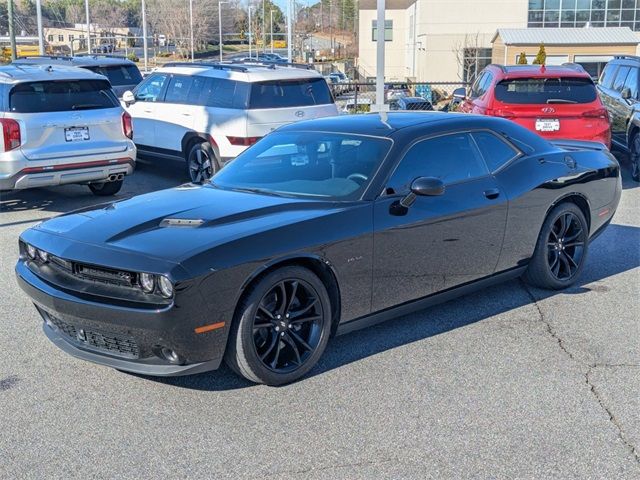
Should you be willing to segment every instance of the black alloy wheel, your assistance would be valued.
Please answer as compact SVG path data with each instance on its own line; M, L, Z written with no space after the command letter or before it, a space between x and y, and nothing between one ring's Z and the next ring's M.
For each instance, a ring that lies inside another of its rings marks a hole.
M523 276L528 283L537 287L549 289L562 289L571 286L576 280L584 267L589 245L589 233L588 224L580 208L575 203L567 202L558 204L548 215L542 226L534 252Z
M208 142L194 144L187 155L187 167L190 180L194 183L203 183L209 180L218 170L218 163L215 154L213 150Z
M548 253L547 259L550 271L555 278L562 281L571 279L577 271L582 261L586 239L586 232L579 220L573 212L562 212L555 220L549 233L547 241Z
M331 304L325 284L309 269L298 266L286 266L267 274L253 285L245 294L239 304L230 331L225 357L227 364L235 371L251 381L271 385L282 385L298 379L314 366L324 351L331 331Z
M631 144L630 153L631 172L632 178L635 182L640 182L640 133L636 133L633 137Z

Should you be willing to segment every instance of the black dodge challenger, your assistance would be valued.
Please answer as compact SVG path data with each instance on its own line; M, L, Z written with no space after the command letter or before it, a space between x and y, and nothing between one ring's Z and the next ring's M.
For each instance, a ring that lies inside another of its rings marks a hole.
M76 357L127 371L160 376L182 375L216 369L224 358L233 369L251 381L274 385L291 382L310 370L322 354L330 337L449 299L496 282L523 275L526 281L541 288L562 289L574 283L584 266L590 241L608 225L621 197L620 165L602 145L583 142L551 143L505 119L456 114L409 112L336 117L295 123L270 134L239 156L204 185L189 184L59 216L26 230L20 238L20 256L16 268L18 281L44 319L43 330L56 346Z

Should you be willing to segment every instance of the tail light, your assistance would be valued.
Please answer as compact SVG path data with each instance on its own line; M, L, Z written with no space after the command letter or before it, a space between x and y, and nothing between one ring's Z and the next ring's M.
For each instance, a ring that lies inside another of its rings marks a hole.
M227 138L229 142L233 145L238 146L250 146L256 143L262 137L232 137L228 136Z
M582 114L583 117L594 118L598 118L605 119L609 120L609 117L608 112L606 108L600 108L598 109L590 110L583 113Z
M123 132L126 137L130 139L133 139L133 131L132 120L131 116L127 112L123 112L122 117L122 124Z
M21 138L20 127L19 123L15 120L7 118L0 118L0 125L2 129L2 134L4 147L4 151L9 151L13 150L17 148L21 145Z
M501 109L487 109L486 111L486 115L491 116L506 118L511 118L515 117L515 113Z

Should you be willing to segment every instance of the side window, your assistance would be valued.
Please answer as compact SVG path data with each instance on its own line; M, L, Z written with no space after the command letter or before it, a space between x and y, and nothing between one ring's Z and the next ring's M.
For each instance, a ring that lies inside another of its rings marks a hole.
M436 177L442 179L445 184L481 177L488 174L487 168L472 140L469 133L457 133L437 137L421 141L412 146L402 159L392 175L388 185L398 193L407 191L415 177Z
M135 97L137 101L152 102L156 102L168 77L168 74L154 74L140 84L135 91Z
M207 105L207 101L211 93L212 85L212 79L208 77L198 76L193 76L186 102L191 105L196 105L203 106Z
M236 81L224 79L212 78L212 88L210 96L209 95L208 105L212 107L225 108L234 108L234 97L236 85Z
M617 74L613 83L613 89L620 92L623 89L626 78L631 68L626 66L621 66L618 70Z
M638 100L638 94L639 68L632 67L629 72L626 78L625 83L623 88L629 88L631 93L631 98Z
M600 78L599 84L607 88L612 88L613 82L615 78L616 69L616 65L612 64L608 64L604 69Z
M494 134L489 132L482 131L480 132L473 132L472 135L490 171L494 171L498 169L516 156L518 152L504 141Z
M485 72L480 75L475 81L472 86L470 92L470 97L473 98L480 96L480 93L478 93L480 90L481 85L488 74Z
M484 94L489 88L493 80L493 77L491 73L486 73L480 85L480 91L479 96L485 95Z
M172 103L183 104L187 102L189 92L193 79L191 76L185 76L175 75L170 79L165 98L164 103Z

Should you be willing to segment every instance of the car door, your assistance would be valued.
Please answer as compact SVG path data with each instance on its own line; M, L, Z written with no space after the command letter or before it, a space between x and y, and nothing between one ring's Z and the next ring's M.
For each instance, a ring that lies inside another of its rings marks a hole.
M612 138L619 144L626 145L625 137L626 135L626 124L625 120L630 109L628 102L622 98L622 90L624 89L627 77L631 74L631 67L623 65L619 67L612 87L614 94L608 107L610 115Z
M379 310L429 295L442 290L493 274L498 262L506 223L508 202L495 179L490 173L470 133L459 132L419 140L409 148L387 182L384 194L374 202L374 247L373 310ZM418 196L410 207L404 208L398 203L410 190L411 182L418 177L438 177L445 183L445 192L438 196Z
M155 125L157 117L157 106L162 100L169 75L165 73L154 73L142 82L134 91L135 102L128 105L123 102L124 107L132 117L133 125L133 141L138 145L152 147L156 145Z
M612 127L612 131L615 127L615 133L617 137L622 144L626 145L628 128L630 122L638 105L639 95L639 75L640 69L636 67L631 67L626 77L619 100L620 104L618 117L616 125ZM623 98L623 94L628 94L627 98Z
M156 147L168 151L181 153L182 147L182 140L187 132L193 131L195 107L191 102L189 96L189 92L194 80L195 76L179 75L174 74L170 77L163 101L156 106L157 120L155 124L155 129Z

